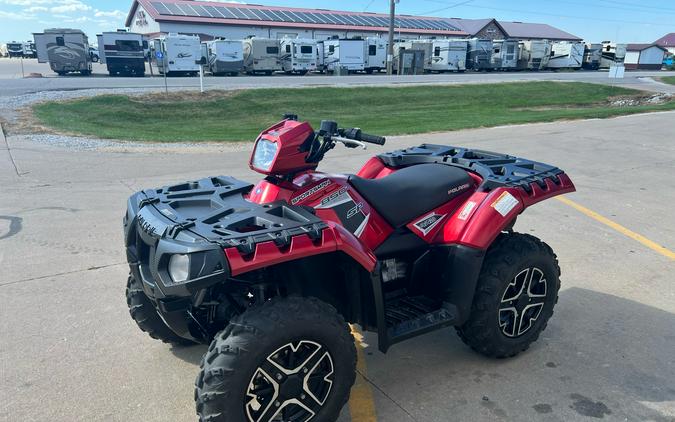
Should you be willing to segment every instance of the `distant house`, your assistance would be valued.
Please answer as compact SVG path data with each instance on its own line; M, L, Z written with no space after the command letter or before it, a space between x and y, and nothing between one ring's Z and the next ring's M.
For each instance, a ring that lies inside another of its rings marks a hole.
M628 44L624 63L627 70L634 70L638 69L643 70L660 70L663 64L664 57L667 52L665 48L655 44Z
M674 33L670 33L657 40L652 44L654 44L658 45L666 49L671 54L675 54L675 31Z
M581 41L583 40L579 37L547 24L517 22L499 21L495 19L471 19L451 18L446 20L452 25L468 33L471 38L499 39L538 40L545 39L553 41Z

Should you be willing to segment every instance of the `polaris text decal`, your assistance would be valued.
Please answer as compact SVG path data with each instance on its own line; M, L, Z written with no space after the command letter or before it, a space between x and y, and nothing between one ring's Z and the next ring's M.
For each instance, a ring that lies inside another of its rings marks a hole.
M421 220L415 223L414 222L414 227L421 231L425 236L435 227L436 227L445 216L446 215L441 215L434 213L426 216Z
M449 190L448 191L448 195L452 195L456 193L466 189L470 187L470 184L466 183L466 184L461 185Z
M331 181L328 179L308 190L296 197L291 200L291 204L294 205L304 200L323 189L330 185Z

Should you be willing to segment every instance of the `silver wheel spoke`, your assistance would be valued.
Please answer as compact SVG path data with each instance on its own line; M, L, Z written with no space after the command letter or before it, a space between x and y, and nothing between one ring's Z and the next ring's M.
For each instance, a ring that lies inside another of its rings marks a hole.
M521 336L531 329L541 314L547 297L547 281L542 270L534 267L524 269L518 273L510 283L506 286L501 299L498 315L498 322L500 329L505 336L513 338Z

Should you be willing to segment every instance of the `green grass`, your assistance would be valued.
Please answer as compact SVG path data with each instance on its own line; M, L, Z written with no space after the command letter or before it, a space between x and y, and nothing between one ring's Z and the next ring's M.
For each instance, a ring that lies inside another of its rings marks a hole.
M475 85L392 87L274 89L257 89L232 92L209 92L203 98L196 94L175 94L166 98L160 95L145 97L101 96L64 102L49 102L36 105L33 110L39 122L58 131L107 138L140 141L238 141L253 140L261 130L278 121L284 112L293 112L316 125L322 119L336 120L343 127L361 127L365 132L383 135L410 134L502 125L552 121L563 119L599 118L643 112L675 109L675 101L660 106L610 107L606 101L613 96L643 95L637 91L595 84L542 82Z
M661 80L662 82L667 83L673 85L675 85L675 76L669 76L665 77L662 77Z

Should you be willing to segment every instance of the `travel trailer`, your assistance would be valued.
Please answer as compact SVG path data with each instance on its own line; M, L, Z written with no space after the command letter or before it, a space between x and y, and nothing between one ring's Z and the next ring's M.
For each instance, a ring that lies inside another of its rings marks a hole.
M552 43L548 67L552 69L578 69L582 67L585 50L585 44L581 42L558 41Z
M282 70L289 74L294 73L303 75L309 72L317 70L317 42L312 39L290 38L283 38L281 41L281 49L280 58Z
M201 67L198 63L202 55L202 50L199 36L171 33L158 39L153 40L153 56L160 74L173 75L197 75ZM159 58L157 52L161 53Z
M626 56L627 48L627 44L619 44L608 41L604 41L602 44L602 51L601 55L600 68L608 68L611 66L618 64L623 64Z
M108 71L111 76L124 75L141 77L145 75L145 52L148 48L148 43L144 38L142 34L133 33L124 31L117 31L115 32L107 32L97 35L98 44L100 49L99 54L99 59L102 64L106 64Z
M468 41L467 62L466 67L471 70L478 71L492 68L491 59L492 61L492 40L486 39L473 38Z
M26 58L36 58L37 56L36 50L35 47L35 43L31 41L28 41L23 43L23 57Z
M0 45L0 57L7 57L8 55L7 48L7 44L3 44L5 43L1 44Z
M260 38L256 37L251 37L243 40L244 58L244 71L248 74L252 75L260 73L271 75L276 71L281 71L280 51L281 48L279 39Z
M394 67L397 71L402 68L413 69L411 74L418 74L420 73L419 69L421 68L422 72L431 70L431 66L433 49L433 42L430 40L403 40L396 43L394 47L394 55L393 59ZM418 51L421 53L416 53L413 60L414 64L411 68L410 64L410 56L409 54L405 64L400 63L400 59L406 51Z
M366 73L370 74L374 72L378 72L382 70L386 70L387 50L388 44L386 40L376 37L367 37L364 44L365 49L364 56L365 62L364 69Z
M492 45L491 66L493 69L500 70L512 70L517 68L519 53L519 42L516 40L494 40Z
M431 71L436 72L450 72L448 71L463 72L466 68L466 63L467 49L468 45L466 41L454 40L440 40L434 40L432 44Z
M585 44L584 59L583 58L582 68L590 70L595 70L599 69L602 56L602 44L598 43L593 44Z
M363 71L365 68L365 41L361 39L333 39L321 41L323 53L323 68L328 72L334 72L341 69L351 72Z
M75 29L49 29L41 33L34 34L34 39L39 63L49 63L52 70L62 76L71 72L78 72L82 75L86 76L91 74L92 68L91 57L89 53L89 47L88 38L81 30Z
M237 76L244 68L244 50L242 41L238 40L226 40L216 40L203 43L206 49L207 65L208 71L214 75L226 75Z
M7 54L8 57L10 58L19 57L17 58L23 57L24 51L24 47L22 42L19 42L13 41L6 44Z
M524 70L540 70L546 68L550 59L551 45L548 40L534 40L530 41L524 41L520 42L520 47L518 65L517 69Z

